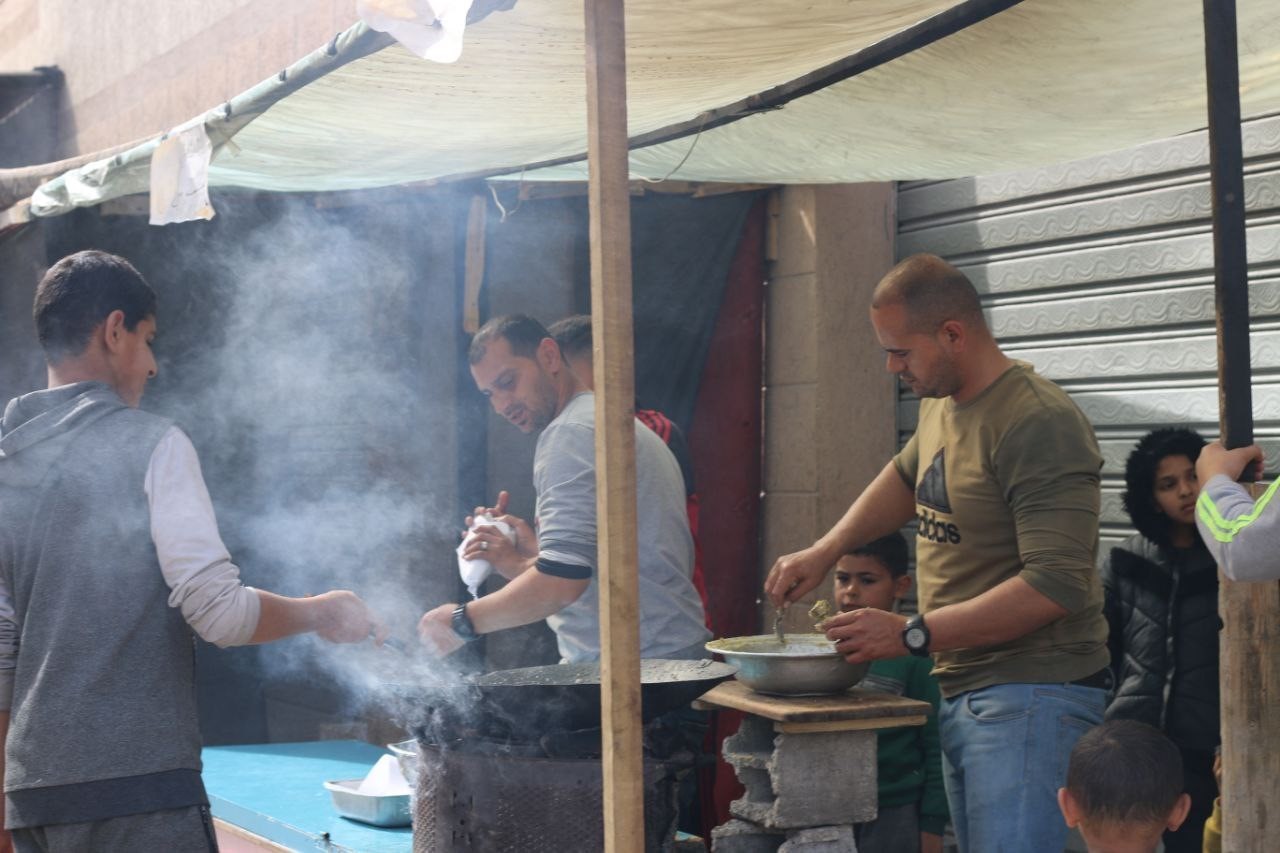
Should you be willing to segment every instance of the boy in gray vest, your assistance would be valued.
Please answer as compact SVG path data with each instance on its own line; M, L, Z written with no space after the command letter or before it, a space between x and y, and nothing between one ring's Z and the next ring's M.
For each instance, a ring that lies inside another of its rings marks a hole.
M89 250L63 258L49 270L37 289L33 315L48 367L48 388L10 400L0 421L0 739L4 740L5 831L0 831L0 850L24 851L217 850L202 781L193 666L193 633L222 647L264 642L311 631L332 642L355 642L386 633L358 596L345 590L297 600L243 586L220 537L192 442L171 421L137 410L146 383L158 370L150 347L156 332L156 295L126 259Z

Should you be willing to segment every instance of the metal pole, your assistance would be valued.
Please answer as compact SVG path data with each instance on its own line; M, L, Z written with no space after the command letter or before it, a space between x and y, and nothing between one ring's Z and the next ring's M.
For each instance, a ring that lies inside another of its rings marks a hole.
M1234 0L1204 0L1209 135L1219 359L1218 368L1222 437L1227 447L1239 447L1253 443L1253 432L1242 145Z
M1280 689L1280 584L1234 584L1224 578L1220 587L1220 612L1224 626L1220 641L1220 696L1223 764L1222 799L1224 851L1267 850L1280 826L1274 807L1280 800L1280 715L1275 711ZM1203 0L1213 218L1221 435L1227 448L1239 447L1253 443L1247 261L1235 0Z

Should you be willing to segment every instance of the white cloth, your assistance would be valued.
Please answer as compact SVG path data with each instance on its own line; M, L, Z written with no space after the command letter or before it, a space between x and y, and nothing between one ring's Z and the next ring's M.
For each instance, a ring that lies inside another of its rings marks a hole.
M201 118L172 131L157 147L151 158L150 175L150 225L161 225L214 218L214 210L209 200L208 175L213 148Z
M472 0L357 0L357 14L372 29L388 33L413 54L433 62L454 63L462 54L463 36Z

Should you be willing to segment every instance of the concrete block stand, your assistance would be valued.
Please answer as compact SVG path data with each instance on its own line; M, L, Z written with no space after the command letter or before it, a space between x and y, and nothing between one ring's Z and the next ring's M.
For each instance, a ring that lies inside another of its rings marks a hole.
M923 724L929 709L927 703L859 690L833 696L811 697L768 697L756 693L733 680L715 687L697 701L698 707L735 709L745 713L740 730L724 742L723 755L745 787L744 796L730 804L731 820L712 831L712 853L857 853L852 824L873 820L877 814L877 730L899 726Z

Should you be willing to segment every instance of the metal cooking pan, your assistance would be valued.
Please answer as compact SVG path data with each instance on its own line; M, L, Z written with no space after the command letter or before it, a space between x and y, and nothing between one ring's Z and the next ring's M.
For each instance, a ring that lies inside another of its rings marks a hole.
M514 733L527 732L540 734L600 727L600 668L598 663L552 665L492 672L473 680L479 692L481 715L510 724ZM710 660L677 660L650 659L641 661L642 718L645 723L663 714L685 706L717 684L733 676L736 667Z
M600 727L600 668L598 663L563 664L497 671L459 682L414 686L403 681L386 685L390 699L397 702L415 731L441 736L468 731L497 740L535 741L546 735ZM731 665L710 660L679 660L649 659L641 661L642 718L645 722L686 705L718 683L732 677L736 669Z

